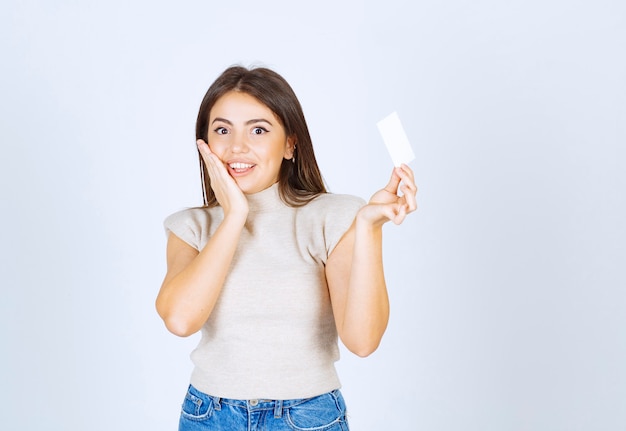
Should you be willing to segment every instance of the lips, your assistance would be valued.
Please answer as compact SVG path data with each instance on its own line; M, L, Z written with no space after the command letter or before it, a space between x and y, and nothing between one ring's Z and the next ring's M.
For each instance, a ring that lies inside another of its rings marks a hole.
M256 165L252 164L243 162L232 162L228 164L228 165L231 171L236 174L240 174L245 173L251 170Z

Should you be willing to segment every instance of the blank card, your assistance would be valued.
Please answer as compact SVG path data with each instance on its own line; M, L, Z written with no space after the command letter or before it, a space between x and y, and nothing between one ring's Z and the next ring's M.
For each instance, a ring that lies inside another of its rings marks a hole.
M379 131L383 138L384 142L391 157L394 165L398 167L402 164L407 164L415 158L413 151L399 118L396 112L393 112L385 118L377 123Z

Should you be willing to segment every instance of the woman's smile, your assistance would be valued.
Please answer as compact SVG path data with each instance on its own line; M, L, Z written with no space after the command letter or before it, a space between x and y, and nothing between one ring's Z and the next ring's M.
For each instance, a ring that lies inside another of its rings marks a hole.
M256 165L251 163L239 162L231 162L227 164L229 172L233 177L246 175L252 171Z
M244 193L251 194L264 190L277 182L283 160L293 156L294 140L287 137L283 125L274 112L254 97L246 93L235 91L230 91L218 99L210 111L209 122L208 144L212 152L218 156Z

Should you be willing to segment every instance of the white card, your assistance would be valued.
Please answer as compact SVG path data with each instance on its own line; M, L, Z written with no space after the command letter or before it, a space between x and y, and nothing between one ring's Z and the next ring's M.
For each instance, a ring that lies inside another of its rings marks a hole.
M395 166L399 167L402 163L407 164L412 161L415 157L407 136L396 112L395 111L376 124L383 139L385 144Z

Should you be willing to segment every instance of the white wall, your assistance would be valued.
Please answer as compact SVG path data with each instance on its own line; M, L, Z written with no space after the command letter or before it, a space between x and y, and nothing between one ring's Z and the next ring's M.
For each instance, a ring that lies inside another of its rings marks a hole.
M174 430L190 369L188 354L197 339L182 340L166 333L152 306L165 270L162 219L175 210L200 203L193 125L201 97L218 74L232 63L268 65L285 76L299 95L311 128L321 168L332 190L366 197L385 182L392 167L374 123L396 109L414 145L420 208L402 227L386 227L385 258L393 311L388 331L378 352L362 360L344 353L339 365L354 430L626 430L626 258L624 145L626 141L626 4L622 1L423 1L209 2L117 1L102 2L9 0L0 5L0 164L2 234L0 256L0 429L43 430Z

